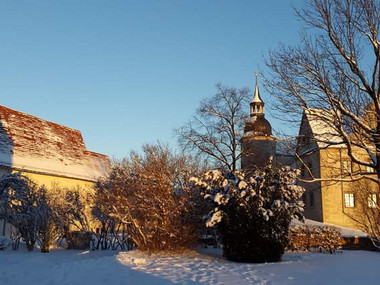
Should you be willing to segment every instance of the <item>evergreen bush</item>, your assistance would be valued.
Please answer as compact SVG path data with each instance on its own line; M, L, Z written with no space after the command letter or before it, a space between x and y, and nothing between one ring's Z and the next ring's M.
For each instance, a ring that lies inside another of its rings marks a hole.
M292 218L303 219L303 203L300 199L304 191L302 187L295 185L298 172L288 167L274 170L270 165L262 172L256 172L252 177L246 177L242 172L224 173L218 170L209 171L201 178L192 178L193 187L197 188L205 198L210 200L215 204L215 208L208 214L207 226L211 227L216 226L222 240L224 256L229 260L243 262L268 262L279 261L289 241L288 232Z

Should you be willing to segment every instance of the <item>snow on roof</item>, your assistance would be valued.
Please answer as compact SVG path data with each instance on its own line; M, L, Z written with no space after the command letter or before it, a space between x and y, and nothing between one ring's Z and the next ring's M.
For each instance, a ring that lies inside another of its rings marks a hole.
M87 150L80 131L73 129L20 112L5 107L0 105L0 166L10 167L16 169L86 180L95 181L99 178L107 175L110 165L108 156L89 151Z
M334 118L335 114L333 114L330 110L324 109L305 109L304 114L310 126L312 132L313 138L316 142L318 144L319 148L323 148L330 147L338 145L341 147L342 141L341 137L338 132L334 125Z

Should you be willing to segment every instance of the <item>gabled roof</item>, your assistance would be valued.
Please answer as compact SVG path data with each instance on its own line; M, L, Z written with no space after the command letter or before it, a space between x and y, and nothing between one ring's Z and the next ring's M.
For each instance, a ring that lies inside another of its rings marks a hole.
M344 146L342 139L338 131L334 125L334 114L330 110L324 109L305 109L303 115L300 127L299 136L301 137L303 136L310 139L310 143L315 143L318 148L335 147L337 146L340 147Z
M5 107L0 105L0 166L9 167L22 170L61 176L92 181L107 175L110 164L108 156L86 150L85 144L80 131L73 129L20 112Z

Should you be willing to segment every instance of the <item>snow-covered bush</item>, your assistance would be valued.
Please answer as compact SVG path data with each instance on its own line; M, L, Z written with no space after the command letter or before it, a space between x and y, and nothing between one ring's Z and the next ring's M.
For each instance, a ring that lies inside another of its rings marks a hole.
M177 251L186 248L198 238L197 224L202 220L196 214L198 210L194 201L195 195L187 187L188 182L197 167L188 157L173 154L167 147L160 145L145 145L143 149L143 156L133 152L130 158L118 163L114 163L109 178L98 183L96 189L94 215L105 224L108 219L113 219L116 224L127 225L130 237L140 250L151 251Z
M36 211L36 229L37 241L40 246L41 252L49 252L51 247L56 239L63 235L64 231L64 216L61 211L62 201L64 199L56 199L57 193L49 193L43 185L37 190L35 194L36 198L35 207Z
M45 187L40 187L27 177L19 173L5 174L0 181L0 218L4 219L14 227L25 242L28 250L33 250L35 243L38 242L42 252L48 252L53 240L61 233L60 228L57 222L58 220L56 216L57 211L54 210L54 203L59 203L53 199L49 199Z
M209 171L201 178L192 178L192 186L200 190L205 199L212 200L216 207L208 214L207 226L211 227L216 226L221 238L225 257L230 260L248 262L263 262L280 260L288 243L288 230L292 218L303 219L303 203L300 199L304 191L302 187L295 185L298 172L286 166L276 171L269 165L263 173L257 173L250 177L245 177L244 173L224 173L218 170Z
M289 244L287 248L290 251L309 251L313 250L325 253L333 253L337 251L344 243L342 236L340 231L333 227L310 226L306 225L294 225L289 230Z
M15 227L25 242L28 250L33 250L37 237L36 233L37 229L37 220L36 195L37 185L28 178L20 173L14 173L12 174L5 174L0 180L0 219L3 219Z
M49 191L43 186L39 186L26 176L19 173L5 174L0 180L0 219L4 219L14 227L25 242L29 250L33 250L34 245L37 241L42 252L48 252L54 241L65 234L71 229L75 229L86 232L90 231L91 223L91 213L87 197L88 189L75 188L71 189L62 188L55 184Z
M71 244L78 244L78 238L86 236L87 244L89 239L87 236L96 233L96 230L99 225L92 217L91 208L94 204L93 189L78 186L70 188L65 187L55 184L48 191L47 200L50 206L51 214L60 230L60 235L65 238L67 247L70 248Z
M66 227L67 227L75 231L87 232L91 232L95 231L96 225L93 220L91 214L91 207L94 202L94 200L89 189L80 188L80 187L69 189L62 189L63 195L64 196L63 207L61 210L64 214L67 223Z

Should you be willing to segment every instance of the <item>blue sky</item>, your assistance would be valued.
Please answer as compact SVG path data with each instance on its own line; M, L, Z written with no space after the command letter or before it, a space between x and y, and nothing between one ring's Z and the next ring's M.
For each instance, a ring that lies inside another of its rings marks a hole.
M275 49L280 42L288 44L296 43L301 24L296 20L292 6L300 7L302 0L141 0L134 1L124 0L39 0L0 0L0 104L21 111L74 128L81 130L88 149L119 158L127 155L131 149L139 149L142 144L160 140L175 146L176 142L172 129L179 127L189 120L202 98L211 97L215 92L215 84L219 82L228 86L253 88L255 71L262 69L265 73L264 58L269 49ZM269 110L267 116L275 129L283 129L281 122L273 120ZM269 101L271 97L261 88L263 100Z

